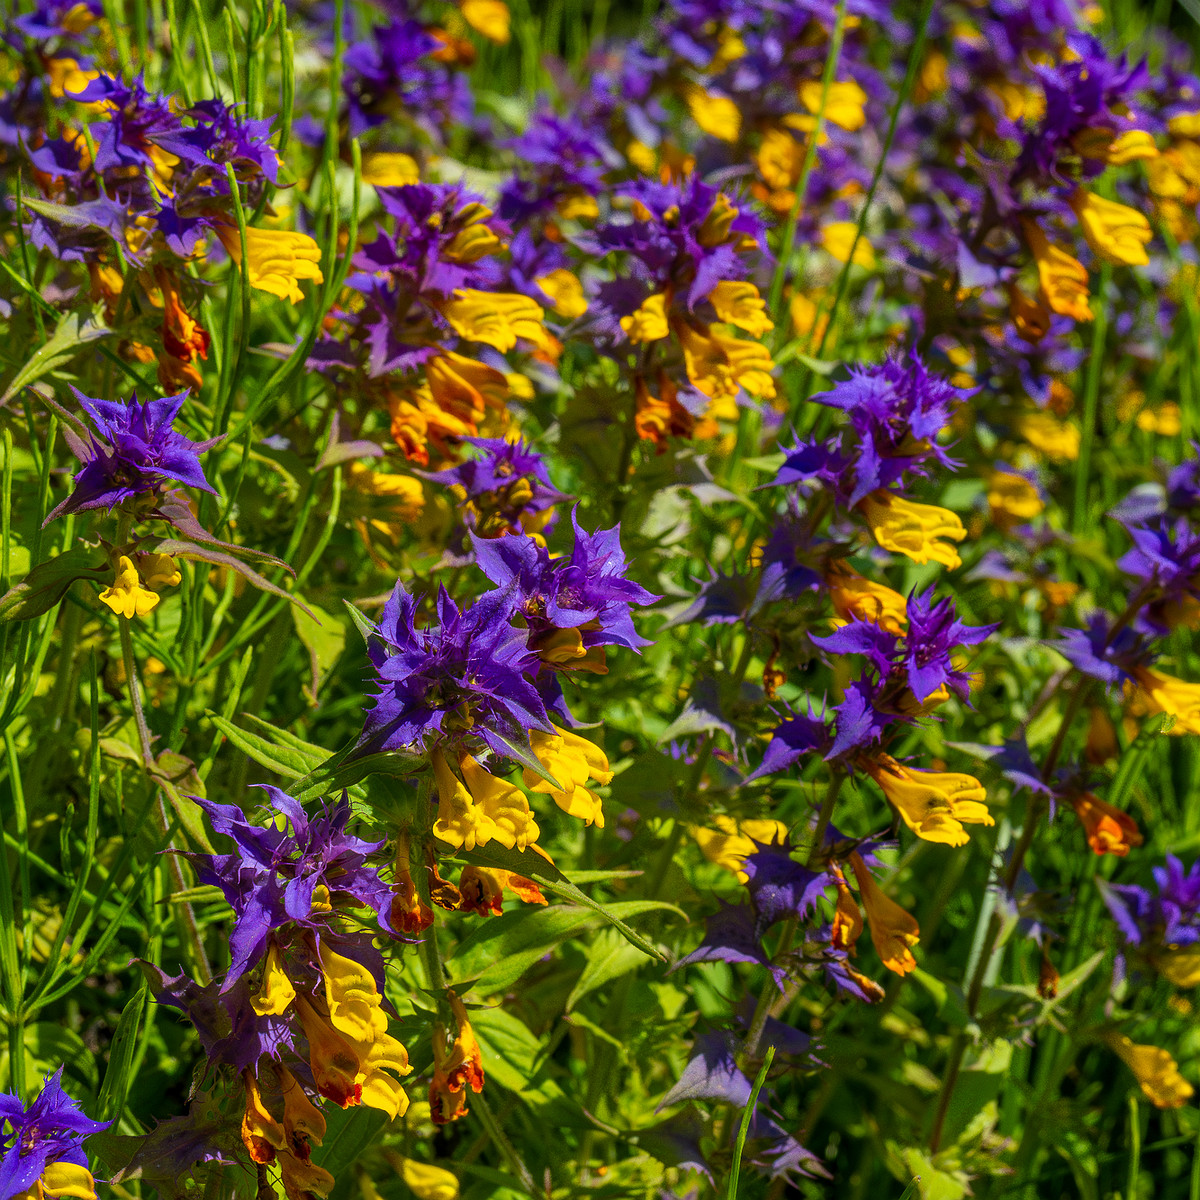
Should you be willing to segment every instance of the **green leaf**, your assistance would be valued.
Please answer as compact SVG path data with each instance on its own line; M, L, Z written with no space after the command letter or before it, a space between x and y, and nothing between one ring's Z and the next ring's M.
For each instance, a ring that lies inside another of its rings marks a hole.
M644 952L624 939L616 929L610 928L601 931L587 948L585 968L566 1002L565 1008L569 1013L584 996L617 978L639 967L649 960Z
M257 735L242 729L230 721L209 710L207 716L232 744L258 764L289 780L298 779L306 775L310 768L301 753L289 747L280 747Z
M81 346L111 335L112 330L77 312L68 314L58 323L53 334L29 359L17 372L0 398L0 406L6 404L23 388L70 360ZM27 198L23 203L32 205Z
M111 1044L109 1060L99 1098L99 1107L103 1119L118 1122L124 1108L131 1081L130 1074L148 992L147 986L144 982L125 1005Z
M664 962L669 960L662 950L633 930L621 919L616 906L604 905L587 895L550 862L532 850L519 851L507 849L493 842L484 847L478 847L472 851L458 851L455 857L477 865L508 870L535 880L546 890L577 905L590 908L619 930L623 937L646 954ZM663 904L659 906L668 909L686 918L682 910L672 905Z
M472 1028L481 1046L486 1078L519 1095L525 1103L536 1109L552 1103L563 1103L567 1100L561 1088L541 1072L543 1044L521 1020L500 1006L473 1010L469 1014Z
M73 582L87 577L98 583L107 581L112 571L107 562L96 563L96 551L77 547L38 565L0 599L0 621L23 621L42 615L60 601Z
M349 1168L359 1160L388 1124L387 1114L377 1109L366 1107L353 1107L345 1110L327 1104L323 1110L327 1123L326 1135L322 1147L313 1150L313 1161L331 1173L335 1179L350 1184L342 1193L348 1195L354 1190L355 1176ZM333 1196L339 1195L336 1188Z
M602 922L603 916L596 908L575 905L515 909L490 919L464 939L447 965L457 983L474 980L473 991L486 995L511 987L524 973L560 942ZM646 900L622 901L609 906L609 912L618 920L646 912L674 907L663 902Z
M312 702L316 704L321 679L328 674L344 651L346 636L345 626L332 615L310 603L306 613L293 606L292 613L296 631L310 658L311 688L309 694Z

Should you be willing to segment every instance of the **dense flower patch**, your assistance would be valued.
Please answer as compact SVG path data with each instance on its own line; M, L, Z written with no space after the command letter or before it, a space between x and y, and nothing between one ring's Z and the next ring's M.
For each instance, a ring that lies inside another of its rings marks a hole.
M1200 946L1200 253L1200 86L1191 13L1065 0L670 0L659 5L392 0L297 4L19 0L0 41L0 737L0 1200L147 1198L865 1197L1197 1196Z

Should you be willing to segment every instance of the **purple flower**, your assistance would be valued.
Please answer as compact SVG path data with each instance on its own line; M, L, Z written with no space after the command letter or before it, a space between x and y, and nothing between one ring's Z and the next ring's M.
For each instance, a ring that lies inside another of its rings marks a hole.
M198 455L215 444L215 440L196 444L171 428L187 396L188 392L140 403L135 394L128 403L89 398L72 386L76 399L93 421L96 431L86 443L69 431L65 434L84 466L74 477L75 491L52 511L47 521L63 514L104 507L110 510L130 498L154 492L173 481L216 494L204 476Z
M763 845L756 843L757 849L745 857L742 868L747 878L746 885L759 918L759 930L764 930L784 918L805 919L833 881L826 873L809 870L791 858L792 847L786 842L780 845Z
M75 39L80 37L92 27L104 15L101 0L36 0L32 11L11 18L12 26L31 38L42 40L58 37Z
M693 1047L693 1055L686 1064L679 1079L658 1104L656 1112L680 1101L706 1099L727 1102L743 1109L750 1099L751 1087L749 1080L737 1065L734 1039L728 1031L709 1031L698 1036Z
M1139 582L1142 587L1153 589L1153 599L1140 615L1139 624L1158 634L1164 634L1194 613L1200 603L1200 533L1193 529L1185 517L1172 519L1161 517L1152 524L1126 526L1134 545L1118 562L1119 569Z
M1130 678L1132 667L1147 664L1150 657L1143 636L1126 626L1114 635L1111 631L1111 620L1107 613L1096 611L1087 618L1087 630L1065 629L1061 631L1061 640L1054 644L1055 648L1082 673L1111 686L1119 684Z
M805 756L812 753L826 754L832 747L832 739L824 719L811 713L790 716L776 727L758 768L745 778L745 782L751 782L764 776L785 770Z
M759 918L754 908L747 904L733 905L719 902L720 906L716 912L705 918L705 934L698 947L677 962L673 970L691 964L718 961L729 963L746 963L764 966L769 970L777 985L782 987L786 974L783 968L773 965L762 947L758 928Z
M959 466L936 441L949 422L953 409L974 394L976 389L960 389L928 371L920 357L913 353L906 367L896 358L851 371L851 378L811 399L847 413L850 429L838 437L824 442L797 442L769 487L815 479L832 489L843 507L853 507L869 493L903 481L906 475L928 476L930 462L947 471Z
M373 707L366 713L364 730L359 746L360 753L417 748L426 751L447 738L478 739L499 755L512 758L511 744L526 746L531 729L552 732L542 699L528 678L540 665L527 644L527 632L512 625L514 598L509 589L490 592L461 612L443 587L436 598L437 624L421 630L415 624L417 600L398 582L368 643L368 651L379 687Z
M574 511L571 516L576 539L570 555L551 559L546 549L529 537L513 536L489 541L473 538L477 563L486 576L504 592L511 590L515 606L531 627L530 644L536 646L554 630L578 629L584 650L614 644L637 650L650 643L634 629L630 607L649 604L661 598L625 577L629 565L620 544L620 525L588 535L579 525Z
M439 472L425 473L425 479L462 490L461 508L468 528L479 531L483 537L494 538L505 532L519 532L522 528L521 514L537 514L570 499L552 486L544 459L523 440L509 441L504 439L467 437L462 442L480 451L476 457Z
M33 1188L48 1165L63 1161L87 1168L88 1162L82 1147L82 1139L108 1128L112 1122L97 1122L86 1117L75 1102L61 1088L62 1067L46 1080L38 1097L26 1108L15 1094L0 1093L0 1131L7 1124L10 1133L0 1141L0 1195L4 1200L21 1195Z
M109 74L101 74L82 90L70 98L82 103L110 105L105 114L107 119L90 127L96 142L94 166L101 173L120 168L138 168L153 167L152 147L167 152L192 165L204 163L206 154L190 141L180 116L173 110L167 98L149 95L140 74L129 86Z
M904 663L909 688L922 704L939 688L946 687L965 701L968 695L970 678L969 673L953 669L950 663L950 651L954 646L979 644L999 627L998 623L976 627L968 626L958 620L952 598L947 597L935 603L933 599L934 589L933 585L923 594L913 593L907 601L908 626L904 639Z
M202 882L220 887L236 918L230 941L232 962L221 990L226 993L261 959L272 931L291 924L313 931L318 940L330 931L330 905L370 908L384 930L395 935L389 916L392 891L367 860L382 848L385 842L366 842L345 832L352 811L346 798L311 818L297 800L275 787L257 784L263 789L275 814L283 816L292 829L282 828L274 821L263 827L248 822L240 808L196 798L217 833L230 837L235 845L232 853L221 855L189 854ZM323 889L320 904L313 908L318 889Z

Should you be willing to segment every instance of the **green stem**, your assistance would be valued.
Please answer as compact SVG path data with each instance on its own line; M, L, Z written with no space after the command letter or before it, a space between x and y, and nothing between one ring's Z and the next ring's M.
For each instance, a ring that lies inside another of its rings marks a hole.
M1072 531L1076 534L1083 532L1088 521L1088 491L1091 453L1096 431L1096 420L1102 363L1107 329L1108 314L1105 300L1112 271L1110 264L1104 264L1101 269L1085 383L1084 412L1079 453L1076 470L1072 523Z

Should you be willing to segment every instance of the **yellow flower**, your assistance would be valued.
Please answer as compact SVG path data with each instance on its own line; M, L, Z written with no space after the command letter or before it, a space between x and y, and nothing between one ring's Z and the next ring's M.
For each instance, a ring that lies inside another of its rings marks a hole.
M1051 310L1079 321L1091 321L1092 317L1089 301L1087 269L1079 261L1059 246L1051 243L1038 225L1032 219L1021 222L1025 239L1036 262L1042 299Z
M1109 165L1123 165L1136 160L1154 159L1160 154L1152 134L1142 130L1130 130L1114 138L1108 147L1105 157ZM1175 132L1173 125L1178 118L1174 118L1168 125L1169 132Z
M466 912L472 912L484 917L488 912L498 916L502 910L503 894L506 887L524 902L544 906L547 902L536 883L526 877L498 868L485 868L469 863L462 871L459 882L460 897L459 910Z
M1035 485L1022 475L1014 472L997 471L992 473L988 485L987 498L993 520L1002 527L1006 527L1016 520L1029 520L1041 513L1045 507Z
M910 948L919 941L919 925L912 916L883 892L858 853L854 851L849 858L866 914L872 941L885 967L901 976L916 969L916 961Z
M1107 1044L1125 1063L1133 1073L1143 1093L1159 1108L1180 1108L1194 1093L1194 1088L1182 1076L1174 1059L1166 1050L1150 1045L1136 1044L1127 1036L1114 1034L1106 1038Z
M829 313L819 311L817 303L801 293L794 293L789 300L789 312L793 330L799 337L818 340L824 336L829 323Z
M1032 446L1052 460L1072 461L1078 458L1080 443L1080 431L1076 425L1060 421L1049 413L1038 412L1021 415L1016 421L1016 429Z
M1168 121L1168 132L1175 137L1195 138L1200 137L1200 111L1181 113L1174 116Z
M128 619L145 616L155 608L159 601L159 595L142 587L137 570L129 557L122 554L119 559L114 583L100 593L99 599L115 613Z
M657 156L654 150L646 144L635 139L626 148L626 156L631 164L641 173L649 175L654 173L657 167Z
M906 600L904 596L885 586L869 580L843 565L830 570L826 580L835 612L844 621L855 619L871 621L887 632L898 634L903 633L907 623Z
M1176 736L1188 733L1200 735L1200 685L1187 682L1146 667L1135 667L1132 672L1135 682L1132 691L1132 715L1166 714L1175 717L1175 723L1167 732Z
M57 99L66 98L71 99L76 94L85 90L89 83L100 74L94 70L83 69L75 59L68 57L47 59L46 66L50 94ZM81 9L86 5L79 5Z
M435 1124L447 1124L466 1114L466 1089L468 1085L478 1095L485 1085L481 1051L461 1000L452 991L447 994L457 1025L457 1034L448 1050L445 1031L439 1023L433 1030L434 1072L430 1085L429 1098L432 1119Z
M721 281L713 289L708 298L720 320L738 327L755 337L759 337L774 328L774 324L767 315L765 303L754 284L749 282Z
M1200 985L1200 942L1182 946L1175 945L1168 947L1154 958L1154 964L1164 977L1177 987L1189 989Z
M528 297L512 293L493 293L470 289L457 289L452 300L443 304L442 313L460 336L489 345L504 354L514 348L519 337L539 344L544 338L544 310Z
M459 1184L455 1175L445 1169L426 1163L421 1163L406 1157L389 1155L389 1159L397 1165L403 1181L419 1200L456 1200L459 1196Z
M481 419L489 408L501 411L510 392L510 385L504 373L486 364L450 351L443 351L425 363L425 372L431 395L437 405L461 418Z
M846 130L853 131L862 127L866 120L864 105L869 97L857 82L851 81L831 82L826 98L824 114L826 120ZM797 94L800 101L814 117L820 112L823 88L822 81L808 80L800 83L797 88Z
M824 248L837 260L844 263L849 260L851 251L858 229L857 223L852 221L831 222L821 228L821 241ZM869 270L875 268L876 260L873 248L864 236L860 238L854 249L853 263Z
M464 755L461 762L464 782L455 776L441 752L435 750L431 756L439 799L438 815L432 830L436 836L458 848L473 849L495 839L508 848L524 848L537 840L539 830L523 793L515 786L492 776L469 755Z
M318 1011L316 1000L301 991L293 1002L309 1045L309 1063L318 1092L343 1108L363 1104L383 1111L393 1118L402 1115L408 1106L408 1098L398 1081L388 1071L404 1076L411 1071L404 1046L386 1032L386 1016L383 1031L372 1029L374 1036L369 1040L356 1039L333 1027L328 1013Z
M364 497L377 497L377 502L362 500L361 515L355 515L355 523L364 539L368 541L368 528L387 535L396 541L405 528L419 517L424 507L424 493L422 481L411 476L376 471L361 463L351 463L347 471L347 482L352 489Z
M334 952L322 939L318 951L330 1021L334 1028L356 1042L371 1043L379 1034L386 1034L387 1018L380 1005L380 997L374 977L362 963Z
M325 1118L308 1097L303 1088L289 1070L278 1064L273 1064L279 1080L284 1104L283 1125L287 1146L302 1158L307 1158L311 1152L311 1144L321 1145L327 1129Z
M1157 409L1144 409L1137 414L1136 423L1140 430L1162 436L1177 436L1182 430L1181 412L1178 405L1172 402L1165 402Z
M499 237L485 222L492 214L491 210L481 204L476 203L466 206L459 215L459 219L465 218L464 224L442 251L443 256L455 262L473 263L501 249L503 245Z
M1080 187L1071 196L1070 203L1078 218L1086 240L1096 255L1103 260L1116 265L1146 265L1149 261L1145 246L1152 238L1152 230L1146 217L1131 207L1110 201Z
M737 140L741 127L741 114L736 104L730 98L714 95L699 86L692 85L685 90L685 99L692 117L703 132L722 140L732 142Z
M332 1175L325 1169L307 1159L282 1150L277 1157L284 1193L288 1197L299 1197L306 1198L313 1195L326 1198L334 1188L335 1181Z
M803 152L795 137L783 130L769 127L764 133L756 157L759 173L768 186L776 190L790 189L797 181L802 168Z
M461 0L461 11L464 18L471 27L490 40L501 45L509 43L511 21L510 12L504 0Z
M169 555L150 553L141 553L136 556L138 572L145 586L156 592L168 587L177 586L181 580L181 574L174 558Z
M554 311L564 318L570 320L578 318L586 312L588 307L581 283L576 275L564 268L558 268L534 280L535 284L550 297Z
M417 162L409 154L386 152L374 152L363 155L361 173L362 181L375 186L392 187L417 184L419 180L419 170Z
M858 504L877 542L882 548L903 554L919 564L935 561L953 569L962 564L955 548L943 539L964 540L967 531L954 513L941 507L917 503L884 491L875 491Z
M242 1076L245 1090L245 1102L241 1130L241 1138L252 1161L261 1164L272 1163L275 1158L275 1151L284 1149L287 1144L285 1132L281 1123L272 1115L263 1102L257 1079L252 1070L245 1069Z
M296 994L294 985L283 969L280 959L280 952L276 943L272 941L265 961L262 984L258 993L251 997L251 1005L258 1016L282 1015L292 1003Z
M95 1181L89 1170L85 1167L68 1161L48 1163L36 1185L42 1196L55 1198L62 1197L69 1197L73 1200L96 1200Z
M620 319L621 328L631 342L638 343L663 339L669 335L669 327L666 314L667 297L663 294L658 293L648 296L634 313Z
M555 203L555 212L565 220L580 220L594 218L600 214L597 199L583 191L570 191L560 197Z
M578 735L554 726L554 734L534 730L530 732L531 749L548 773L565 786L560 790L528 768L523 771L524 784L533 792L549 794L563 811L582 819L589 825L605 826L600 797L585 786L590 777L603 786L613 778L606 755L597 747Z
M740 388L757 397L769 399L775 397L775 386L770 374L774 366L770 353L763 344L720 333L710 327L681 323L677 331L684 355L685 368L689 379L697 389L712 399L735 399Z
M862 766L884 792L886 797L912 831L925 840L956 846L965 845L969 840L962 824L994 825L994 821L985 806L986 792L979 780L967 774L928 771L907 767L884 753L876 760L865 761Z
M251 287L267 292L295 304L304 299L299 280L310 280L317 284L322 283L324 278L320 268L321 252L316 242L306 234L289 231L252 228L247 229L246 238L248 279ZM242 253L239 232L236 226L216 225L215 231L233 261L241 266Z
M788 836L788 827L779 821L767 819L736 820L729 816L719 815L711 819L716 829L691 826L688 831L708 860L736 874L740 882L745 883L748 879L742 868L746 856L756 851L756 843L767 845L784 842Z

